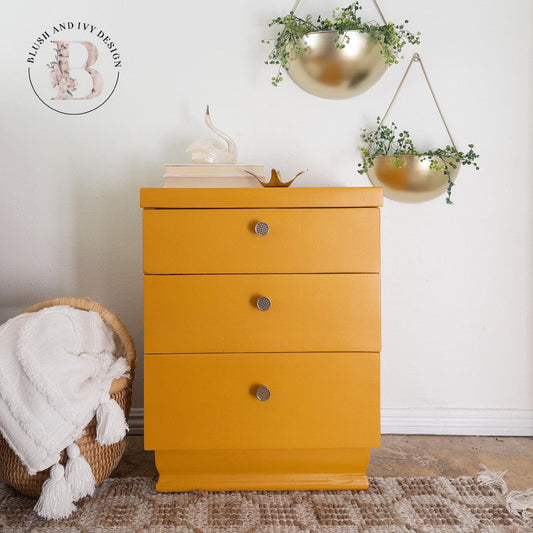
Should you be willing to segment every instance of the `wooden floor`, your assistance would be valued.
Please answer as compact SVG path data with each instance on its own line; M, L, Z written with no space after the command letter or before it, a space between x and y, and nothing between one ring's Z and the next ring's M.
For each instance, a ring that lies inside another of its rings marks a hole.
M382 440L382 447L372 451L371 460L368 475L372 477L387 477L391 476L414 477L427 476L432 477L445 476L450 477L475 476L481 469L481 464L486 465L489 469L498 471L507 470L506 480L509 490L523 490L533 487L533 438L525 437L488 437L383 435ZM158 473L155 468L153 452L143 451L143 436L128 436L127 441L127 450L112 477L154 476Z

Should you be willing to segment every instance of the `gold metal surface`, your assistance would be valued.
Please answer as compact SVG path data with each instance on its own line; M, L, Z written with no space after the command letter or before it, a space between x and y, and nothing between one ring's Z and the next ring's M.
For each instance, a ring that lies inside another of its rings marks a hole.
M379 80L387 68L384 57L380 54L381 46L367 36L355 30L347 31L344 36L346 47L339 49L334 42L338 34L335 30L326 31L312 32L303 37L302 45L306 50L289 63L288 73L295 83L308 93L324 98L333 99L347 99L363 93Z
M448 178L443 171L435 171L430 168L431 161L427 159L422 162L418 156L410 155L399 156L405 164L398 168L393 165L393 161L398 158L394 156L379 156L374 159L374 166L368 170L367 174L373 185L383 187L383 194L388 198L402 202L421 202L433 199L444 193L448 187ZM457 168L449 167L452 181L455 181L461 165L457 164Z
M266 182L260 177L253 173L245 169L245 172L252 176L256 178L263 187L289 187L294 181L298 177L302 174L308 170L299 171L291 180L284 182L281 181L281 176L280 172L275 169L271 169L271 177L270 181Z

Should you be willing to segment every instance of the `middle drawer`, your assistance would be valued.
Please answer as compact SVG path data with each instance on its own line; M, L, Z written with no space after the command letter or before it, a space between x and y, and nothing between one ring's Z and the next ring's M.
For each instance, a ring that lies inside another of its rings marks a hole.
M359 351L378 352L381 348L380 300L380 274L296 274L276 275L144 275L145 353L174 353L342 351Z

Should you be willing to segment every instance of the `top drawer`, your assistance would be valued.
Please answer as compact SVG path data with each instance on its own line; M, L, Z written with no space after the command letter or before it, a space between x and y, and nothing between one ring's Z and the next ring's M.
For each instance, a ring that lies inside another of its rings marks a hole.
M379 207L364 208L246 209L143 209L144 274L245 273L319 273L334 272L357 273L378 273L380 267ZM260 228L269 231L264 235L259 235L255 228L259 222L267 223Z

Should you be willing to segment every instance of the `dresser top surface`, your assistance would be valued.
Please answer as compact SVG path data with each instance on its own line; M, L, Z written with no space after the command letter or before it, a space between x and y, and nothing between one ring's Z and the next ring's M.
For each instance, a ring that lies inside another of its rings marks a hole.
M382 188L376 187L293 187L291 188L141 188L140 193L140 206L144 208L178 209L195 208L305 208L358 207L378 207L383 205L383 193Z

